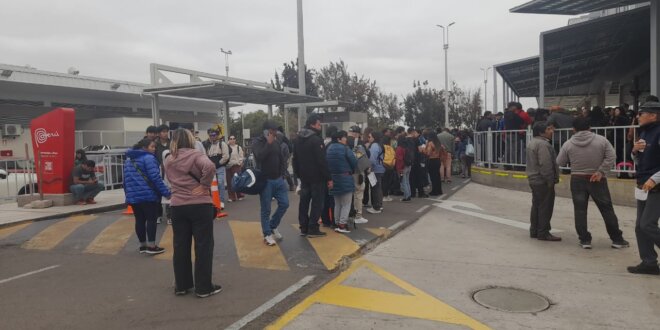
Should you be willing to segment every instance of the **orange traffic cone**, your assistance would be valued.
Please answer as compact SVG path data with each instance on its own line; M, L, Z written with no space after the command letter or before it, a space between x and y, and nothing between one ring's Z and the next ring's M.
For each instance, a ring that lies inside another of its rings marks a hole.
M121 214L128 215L133 215L134 213L132 208L131 205L128 205L127 209Z
M228 216L228 214L221 211L223 210L223 205L220 199L220 197L218 189L218 183L215 177L214 177L211 188L211 190L213 202L217 210L216 217L216 218L220 218Z

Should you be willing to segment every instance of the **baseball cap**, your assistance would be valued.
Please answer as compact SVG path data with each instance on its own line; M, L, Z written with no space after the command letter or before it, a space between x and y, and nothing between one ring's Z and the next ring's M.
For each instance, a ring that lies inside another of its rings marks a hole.
M639 112L647 112L660 113L660 102L651 101L643 104L640 108Z
M279 124L274 121L270 120L266 120L268 121L264 122L263 127L264 130L277 130L279 125Z
M355 125L353 126L351 126L349 131L353 133L361 133L361 128L359 126Z

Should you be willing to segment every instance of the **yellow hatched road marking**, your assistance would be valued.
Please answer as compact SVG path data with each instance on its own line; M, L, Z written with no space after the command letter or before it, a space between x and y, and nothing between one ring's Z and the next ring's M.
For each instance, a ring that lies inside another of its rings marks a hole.
M30 225L32 223L30 222L26 222L28 223L24 223L16 225L0 228L0 239L3 239L24 228Z
M379 228L366 228L367 230L377 236L385 238L389 237L390 233L391 235L391 230L386 228L381 227Z
M123 216L103 230L87 247L84 251L86 253L114 255L120 252L134 233L135 222L133 217Z
M171 225L166 225L166 228L164 232L158 245L166 250L163 253L156 255L155 258L161 260L172 260L173 254L173 233Z
M361 247L351 239L343 234L340 234L330 230L326 231L327 235L326 237L308 238L308 240L327 269L330 270L334 269L343 256L348 256L354 254ZM298 229L300 225L293 224L294 228Z
M239 260L241 266L248 268L256 268L274 270L282 270L286 271L290 270L287 262L279 246L266 246L263 242L261 223L257 222L238 221L234 220L228 222L232 231Z
M49 250L56 246L79 227L96 218L94 215L78 215L76 216L72 216L53 224L45 229L28 241L21 246L26 249Z
M374 312L428 320L465 326L473 329L484 330L490 328L449 305L420 290L372 263L362 259L353 263L351 267L329 283L294 307L265 329L281 329L299 316L310 307L315 304L326 304ZM410 294L400 294L341 285L349 276L362 267L366 267L377 274L409 293Z

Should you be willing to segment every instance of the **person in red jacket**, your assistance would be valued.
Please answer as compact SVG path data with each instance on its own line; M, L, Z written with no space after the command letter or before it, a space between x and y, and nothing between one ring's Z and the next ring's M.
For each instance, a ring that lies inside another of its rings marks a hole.
M401 136L397 143L397 147L395 151L395 167L398 174L401 180L401 189L403 193L403 199L400 200L403 202L411 202L411 197L410 176L412 165L412 161L414 158L414 150L410 150L410 146L405 136ZM408 157L405 156L408 152Z

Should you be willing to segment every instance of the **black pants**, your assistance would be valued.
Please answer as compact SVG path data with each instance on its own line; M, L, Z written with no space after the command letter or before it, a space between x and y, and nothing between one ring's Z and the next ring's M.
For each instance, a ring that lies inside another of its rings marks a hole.
M411 170L410 179L411 191L412 197L419 193L419 196L423 196L425 193L423 188L424 188L426 180L424 177L426 174L425 168L422 168L420 164L417 163L412 165Z
M301 187L298 219L301 231L316 230L319 228L318 221L321 216L324 204L326 189L326 182L318 183L309 183L303 181Z
M215 207L211 204L194 204L196 205L172 206L173 217L172 222L174 251L173 260L176 290L182 290L194 288L197 293L204 294L212 291L212 269L214 242L213 231L213 223L215 216ZM191 247L193 237L195 244L195 253L194 282L191 256Z
M371 192L371 204L373 209L378 210L382 209L383 197L382 183L383 179L383 173L375 173L377 180L377 184L372 187L368 181L366 185L369 185Z
M321 215L322 223L326 226L330 227L335 225L334 216L334 210L335 204L334 197L326 190L324 200L324 204L323 211Z
M398 175L396 173L395 169L386 168L386 170L384 174L383 175L382 188L382 192L383 196L389 196L392 192L392 188L394 185L394 181L397 180Z
M592 238L587 225L587 213L589 198L590 196L597 206L604 220L607 231L612 241L622 241L622 231L619 229L618 220L613 208L610 194L606 178L602 178L600 182L590 182L589 176L578 176L574 175L571 179L571 188L575 217L575 225L580 241L590 242Z
M134 213L135 221L135 231L140 243L144 243L148 241L150 243L155 243L157 227L157 223L156 222L161 204L158 202L144 202L146 203L131 204Z
M658 226L658 221L660 217L660 192L652 192L654 193L649 193L647 201L637 201L637 219L635 229L639 252L641 258L644 264L651 265L657 265L658 254L655 250L655 246L660 247L660 229Z
M530 219L530 237L547 237L550 233L551 227L550 222L553 214L555 198L555 188L554 184L550 185L544 184L530 184L532 192L532 205Z
M438 158L433 158L428 160L428 173L430 177L432 189L431 190L430 195L433 196L441 195L443 193L442 190L441 179L440 174L441 160Z

